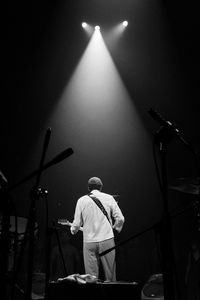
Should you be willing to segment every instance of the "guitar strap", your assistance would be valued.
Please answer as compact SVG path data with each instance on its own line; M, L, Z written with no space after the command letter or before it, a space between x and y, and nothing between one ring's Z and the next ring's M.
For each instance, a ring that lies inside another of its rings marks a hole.
M96 197L94 195L88 194L88 195L96 204L101 210L106 217L109 223L110 223L110 220L109 220L107 212L104 207L100 200Z

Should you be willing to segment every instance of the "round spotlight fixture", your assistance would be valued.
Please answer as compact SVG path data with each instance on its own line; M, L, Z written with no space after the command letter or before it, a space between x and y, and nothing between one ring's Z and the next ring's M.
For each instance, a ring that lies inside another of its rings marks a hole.
M95 30L100 30L100 26L96 25L98 26L95 26Z
M124 20L126 21L122 21L124 22L122 23L124 27L127 27L128 25L128 21Z
M82 22L82 27L85 28L87 27L87 23L86 22Z

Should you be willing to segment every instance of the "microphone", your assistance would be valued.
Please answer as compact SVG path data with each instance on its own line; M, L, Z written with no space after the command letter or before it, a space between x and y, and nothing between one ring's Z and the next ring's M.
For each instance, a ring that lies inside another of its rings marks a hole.
M162 126L175 131L175 133L178 133L179 131L175 126L174 124L169 121L164 119L161 115L161 114L151 108L148 112L154 120L155 120Z
M154 120L158 122L163 128L163 131L167 137L168 140L172 138L172 137L176 137L178 139L188 148L193 152L194 152L194 150L190 143L186 141L180 133L180 131L176 126L176 125L171 122L167 120L159 113L155 110L151 108L150 109L148 112ZM158 133L161 133L162 129L161 131ZM161 134L160 135L161 137Z

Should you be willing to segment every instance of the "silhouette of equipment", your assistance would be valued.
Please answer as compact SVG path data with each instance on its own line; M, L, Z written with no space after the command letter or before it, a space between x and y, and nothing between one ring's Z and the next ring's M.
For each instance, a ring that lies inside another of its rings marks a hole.
M163 206L162 218L159 222L123 241L113 247L102 252L99 256L102 256L119 247L125 244L131 240L153 229L159 235L159 239L161 254L162 275L164 288L164 300L181 300L175 265L175 261L172 242L172 236L171 219L181 214L187 210L198 207L199 210L200 201L199 200L180 212L173 216L170 216L168 202L168 189L171 188L186 193L190 193L195 195L199 195L199 178L200 173L199 160L199 155L193 147L182 135L176 125L171 122L164 119L157 111L150 109L149 113L153 119L157 121L162 127L154 134L153 145L153 153L160 189L162 194ZM166 161L167 149L169 142L174 138L178 139L190 151L195 155L196 164L198 176L193 180L182 178L177 180L178 184L170 186L168 184ZM161 176L160 174L156 159L156 147L158 147L161 160Z
M1 258L0 271L1 289L1 293L0 298L3 300L7 300L7 287L8 281L12 286L12 297L14 297L14 289L17 288L16 280L20 269L26 243L28 240L28 245L27 282L26 291L20 291L25 294L25 300L32 300L32 286L33 270L34 248L34 236L36 228L36 202L42 197L47 197L48 193L47 189L42 189L39 185L41 177L43 171L52 166L62 161L74 153L74 151L70 148L68 148L57 155L50 161L48 163L44 164L45 157L48 146L50 140L51 132L51 128L48 128L46 131L39 167L38 169L32 172L15 184L10 187L5 177L0 171L0 188L1 206L0 208L2 212L1 233ZM18 260L18 262L15 267L14 272L13 278L8 279L8 259L10 244L10 240L9 236L10 232L10 223L11 213L14 211L12 198L9 193L21 185L29 180L34 177L36 177L36 181L30 192L30 196L31 202L30 206L28 219L26 224L26 228L22 242Z

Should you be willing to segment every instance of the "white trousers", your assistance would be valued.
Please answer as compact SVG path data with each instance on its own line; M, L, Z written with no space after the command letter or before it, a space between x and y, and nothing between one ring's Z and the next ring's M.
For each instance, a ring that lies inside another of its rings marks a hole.
M115 246L114 238L112 238L104 241L98 242L84 243L83 246L83 253L85 270L86 274L95 275L98 279L99 275L99 267L100 261L101 261L104 273L105 280L110 281L116 281L116 270L115 253L115 249L104 255L103 256L99 256L99 252L100 253L106 250Z

